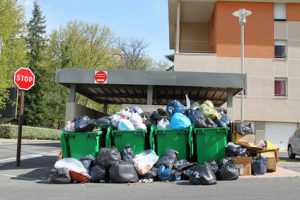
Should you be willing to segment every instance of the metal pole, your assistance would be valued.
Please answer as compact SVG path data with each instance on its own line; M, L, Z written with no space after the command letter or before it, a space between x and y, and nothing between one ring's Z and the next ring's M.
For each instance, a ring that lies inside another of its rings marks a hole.
M2 45L2 36L0 36L0 59L1 57Z
M23 115L24 99L24 90L21 90L21 99L20 106L19 123L18 137L17 144L17 151L16 166L19 167L20 165L21 146L22 131Z
M244 74L244 24L241 24L241 73ZM244 89L241 93L241 120L243 123L244 119Z

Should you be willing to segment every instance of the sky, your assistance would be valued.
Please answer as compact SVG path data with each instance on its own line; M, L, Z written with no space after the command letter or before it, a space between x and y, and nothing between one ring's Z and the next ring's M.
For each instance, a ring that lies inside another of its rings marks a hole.
M37 0L38 4L42 11L42 15L45 16L46 22L46 33L50 34L53 29L57 29L61 26L66 26L67 22L77 20L75 19L90 23L98 23L100 27L107 26L115 35L125 39L144 39L145 43L150 45L147 49L147 53L149 56L157 61L162 60L166 60L165 55L174 53L174 50L169 49L168 11L168 0ZM33 2L36 0L25 0L25 11L27 22L32 18Z

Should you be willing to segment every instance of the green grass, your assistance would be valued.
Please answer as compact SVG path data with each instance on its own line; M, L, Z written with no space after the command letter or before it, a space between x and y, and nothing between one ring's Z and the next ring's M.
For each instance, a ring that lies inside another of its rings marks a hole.
M291 161L289 160L281 160L278 162L291 162L300 163L300 160Z

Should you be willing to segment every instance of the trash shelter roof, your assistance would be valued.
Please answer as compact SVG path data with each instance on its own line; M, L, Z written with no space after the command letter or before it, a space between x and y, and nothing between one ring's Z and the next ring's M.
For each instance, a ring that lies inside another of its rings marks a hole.
M233 96L237 94L246 87L247 79L247 74L223 73L193 72L144 71L132 70L100 70L78 69L56 69L56 82L70 89L72 85L76 87L76 92L100 104L145 104L149 103L149 98L147 99L147 95L152 95L152 100L150 104L155 105L165 105L173 100L177 100L186 106L186 95L187 93L191 103L196 101L200 104L207 100L211 100L216 107L223 105L227 101L228 89L231 91ZM95 76L98 71L104 72L103 78L107 78L105 83L97 84Z

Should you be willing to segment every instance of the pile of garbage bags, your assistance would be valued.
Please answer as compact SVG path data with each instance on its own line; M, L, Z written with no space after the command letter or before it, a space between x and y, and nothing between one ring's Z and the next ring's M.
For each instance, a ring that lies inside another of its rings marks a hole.
M101 148L96 158L89 155L83 157L79 160L72 158L64 158L56 162L50 172L50 182L60 184L75 183L73 182L85 183L89 182L96 183L110 182L115 183L126 183L162 181L167 182L171 181L188 180L191 184L202 185L209 185L216 184L218 180L235 180L239 178L239 172L232 159L233 158L228 157L221 159L218 164L212 158L210 162L204 162L200 164L193 162L189 162L185 160L178 160L178 152L172 149L165 150L163 157L160 159L153 150L149 149L135 155L134 154L129 144L120 153L115 146Z
M88 132L99 127L104 129L111 126L115 129L123 131L138 130L143 130L150 129L151 125L156 125L157 129L183 129L187 128L192 124L194 124L195 128L227 127L231 125L231 119L226 115L228 110L219 109L215 109L213 103L208 100L200 105L195 101L189 108L185 109L183 105L178 100L173 100L164 108L160 108L155 111L149 112L143 112L143 110L137 106L130 108L123 109L122 111L110 116L102 117L98 119L91 119L87 116L82 116L73 120L71 123L70 120L64 128L65 131L70 132Z

